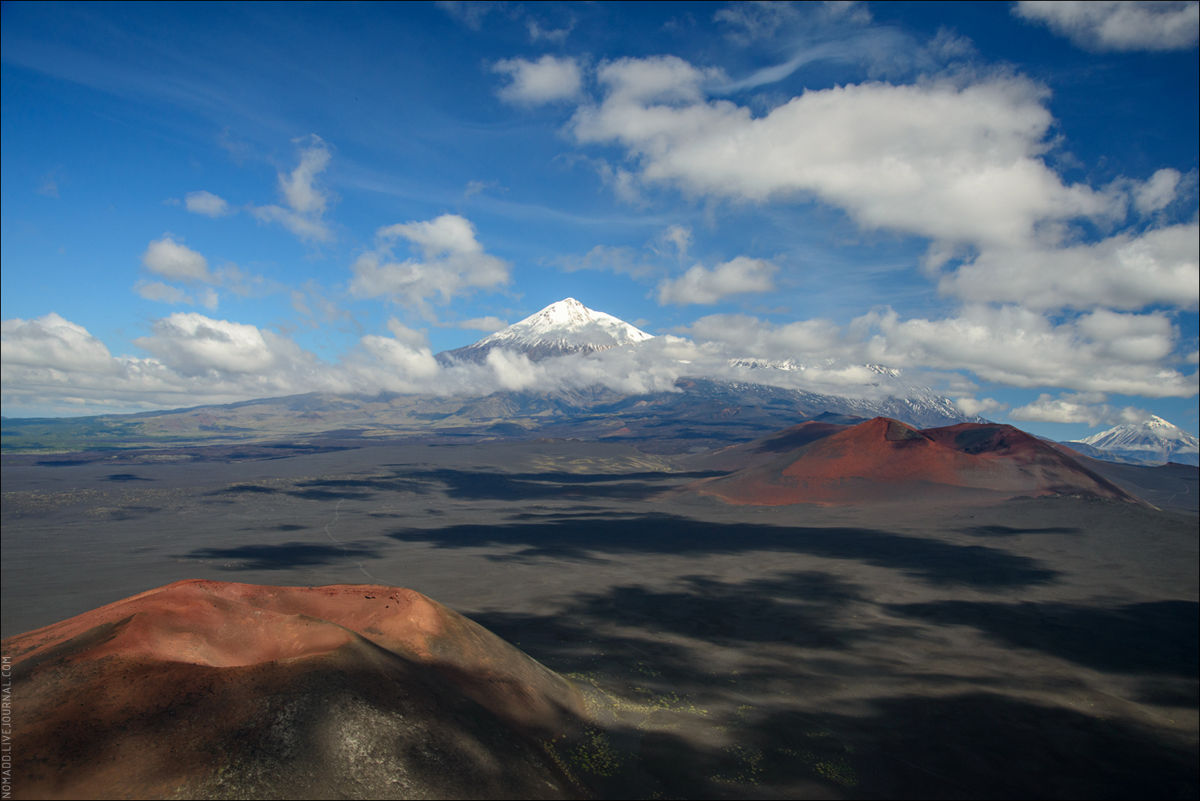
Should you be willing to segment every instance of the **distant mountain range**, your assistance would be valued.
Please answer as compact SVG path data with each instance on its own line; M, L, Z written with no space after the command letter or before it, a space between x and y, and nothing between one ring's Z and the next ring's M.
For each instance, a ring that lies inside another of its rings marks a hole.
M650 453L692 452L751 439L811 419L848 423L885 416L919 428L988 421L961 412L951 400L908 379L901 371L876 365L805 364L790 360L738 359L723 365L727 378L687 377L676 380L674 390L629 395L601 385L572 389L501 391L484 396L420 394L341 395L317 393L184 409L84 418L3 420L3 448L6 453L184 446L207 444L323 438L434 437L572 437L624 441ZM442 366L485 363L497 349L535 361L650 345L656 337L569 297L469 346L435 354ZM869 377L863 387L871 397L854 397L794 388L807 369L818 374L831 368L853 369Z
M1063 443L1091 457L1108 461L1158 464L1173 463L1200 466L1200 440L1160 417L1152 416L1141 423L1134 425L1121 425L1080 440Z

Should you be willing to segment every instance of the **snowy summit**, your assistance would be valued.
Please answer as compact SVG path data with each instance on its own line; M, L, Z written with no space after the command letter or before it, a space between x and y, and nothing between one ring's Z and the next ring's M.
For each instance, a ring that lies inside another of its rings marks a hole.
M1127 458L1146 462L1159 463L1173 462L1195 465L1200 464L1200 439L1179 428L1161 417L1152 416L1139 424L1118 426L1078 441L1094 448Z
M489 351L498 348L523 354L535 360L576 353L589 353L648 340L654 337L611 315L590 309L572 297L549 305L535 314L484 338L472 345L438 354L438 359L444 363L451 360L483 361Z

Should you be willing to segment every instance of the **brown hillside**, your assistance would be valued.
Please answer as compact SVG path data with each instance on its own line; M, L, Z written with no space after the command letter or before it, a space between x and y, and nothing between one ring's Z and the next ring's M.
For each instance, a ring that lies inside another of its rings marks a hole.
M14 714L13 736L23 745L14 756L17 797L144 797L177 796L326 797L351 794L380 797L562 797L571 791L536 740L564 732L585 712L577 689L479 625L411 590L367 585L290 588L187 580L120 601L55 625L4 640L3 653L13 661L14 692L22 699Z
M1010 426L966 424L920 431L892 419L877 418L817 439L726 476L692 484L691 490L738 504L778 505L796 503L852 504L901 499L917 500L981 494L998 498L1020 495L1074 494L1142 502L1043 442Z

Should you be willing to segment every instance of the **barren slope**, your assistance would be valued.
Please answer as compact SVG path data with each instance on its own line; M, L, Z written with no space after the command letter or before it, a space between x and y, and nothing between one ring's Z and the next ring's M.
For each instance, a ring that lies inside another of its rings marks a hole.
M998 498L1022 495L1075 495L1143 502L1048 445L1010 426L966 424L920 431L888 418L878 418L804 443L806 439L826 432L799 426L742 447L746 455L773 451L772 444L802 443L768 461L753 464L724 477L694 483L691 489L734 503L764 505L799 503L868 503L873 501L947 498L967 494L991 494Z
M15 788L22 797L123 797L192 796L325 797L349 794L371 797L562 797L571 791L537 741L567 731L584 710L578 692L564 680L475 623L411 590L367 585L290 588L185 580L4 641L3 654L13 660L14 691L23 699L14 716L14 735L23 743L14 766L22 779Z

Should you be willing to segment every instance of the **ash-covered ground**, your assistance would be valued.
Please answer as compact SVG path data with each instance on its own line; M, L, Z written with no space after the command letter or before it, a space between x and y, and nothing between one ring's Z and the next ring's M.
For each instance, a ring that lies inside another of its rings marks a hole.
M179 579L196 578L274 585L381 583L416 589L479 622L574 682L587 696L596 727L565 759L565 766L591 794L610 797L1196 797L1198 786L1198 535L1196 514L1185 507L1160 512L1118 501L1029 497L986 505L733 506L671 490L703 476L673 457L645 454L624 445L554 441L504 444L412 444L216 457L210 452L13 460L3 464L2 619L5 638Z

